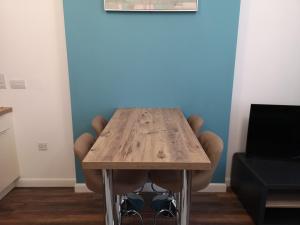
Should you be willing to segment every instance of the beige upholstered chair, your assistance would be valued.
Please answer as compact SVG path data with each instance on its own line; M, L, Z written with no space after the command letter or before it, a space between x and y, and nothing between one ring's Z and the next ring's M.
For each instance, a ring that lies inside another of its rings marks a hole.
M149 173L149 177L151 181L152 182L157 185L161 187L174 193L180 192L182 188L182 173L181 171L173 170L151 170Z
M147 178L147 171L139 170L113 170L113 186L115 194L124 194L128 192L132 192L141 187L146 182ZM103 185L102 170L83 169L83 172L85 179L87 187L92 191L98 193L103 191ZM83 133L76 141L74 147L74 151L79 160L82 161L89 151L95 141L94 137L88 133Z
M156 170L158 171L151 171L150 174L150 178L154 183L163 185L164 188L168 190L172 190L172 192L178 192L180 191L182 186L181 183L182 179L182 175L180 171L160 170ZM191 115L187 120L189 124L196 136L197 136L199 131L203 125L204 121L200 116L195 115Z
M113 185L114 193L118 194L123 193L131 192L142 186L146 182L147 178L147 171L139 170L114 170L113 173ZM97 115L92 121L92 126L96 133L97 137L99 136L107 124L108 123L106 119L102 116L101 115Z
M207 131L200 134L198 138L202 146L205 151L211 162L211 170L205 171L193 171L192 176L192 191L197 191L205 188L210 182L220 159L223 148L223 141L219 136L212 132ZM160 170L158 171L150 171L150 179L156 184L164 188L173 192L180 192L182 185L182 172L178 171L172 171L168 170L164 171Z
M222 139L216 134L212 132L208 131L201 133L198 138L202 146L211 162L211 169L207 171L193 171L192 176L192 191L197 191L206 188L209 184L210 183L217 166L221 157L224 145Z
M143 186L147 179L147 171L142 171L113 170L113 194L119 199L127 193L132 192L138 189ZM83 169L83 172L85 179L86 184L89 189L94 192L103 194L104 190L103 178L102 175L102 170ZM91 148L95 141L94 137L88 133L84 133L75 141L74 150L75 154L81 162L87 154ZM134 215L138 215L142 224L143 222L141 214L137 211L131 209L126 213L134 212ZM119 224L121 224L122 213L119 207L117 207L118 217L120 220ZM123 204L120 201L119 204Z
M161 195L156 199L152 201L154 208L157 212L155 216L155 225L158 216L162 214L162 212L167 213L178 220L178 216L176 216L176 209L181 211L181 207L176 205L177 201L181 202L180 195L174 193L181 191L182 181L182 172L178 171L168 171L150 171L150 176L153 182L162 187L168 190L168 199L164 200L164 201L168 203L161 204L159 198L162 199ZM212 132L204 132L199 135L199 140L202 146L205 151L211 162L211 170L207 171L192 171L192 191L198 191L205 188L209 184L211 180L220 158L223 148L223 141L217 135ZM173 201L175 198L175 204ZM156 201L157 203L153 203Z
M190 126L194 132L196 136L198 136L198 132L199 132L204 123L204 120L199 116L195 115L191 115L187 120Z
M140 170L113 170L112 176L113 184L113 192L116 194L123 194L136 191L137 190L141 188L147 181L148 175L148 171Z
M94 117L94 119L93 119L91 124L96 133L97 137L99 136L107 124L107 120L103 117L100 115L96 115L98 116Z
M91 134L87 133L83 133L75 142L74 149L75 154L78 158L81 162L87 154L94 143L95 141L94 137ZM102 171L100 170L90 170L84 169L83 172L85 179L86 184L89 189L94 192L101 193L103 190L103 186Z

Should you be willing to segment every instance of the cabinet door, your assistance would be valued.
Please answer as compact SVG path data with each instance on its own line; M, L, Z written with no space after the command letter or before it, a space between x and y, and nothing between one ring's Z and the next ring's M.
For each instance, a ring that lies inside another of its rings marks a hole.
M11 121L6 121L11 119L10 115L3 115L0 119L0 191L1 191L14 181L19 175L18 161L17 158L15 144L14 139L14 135Z

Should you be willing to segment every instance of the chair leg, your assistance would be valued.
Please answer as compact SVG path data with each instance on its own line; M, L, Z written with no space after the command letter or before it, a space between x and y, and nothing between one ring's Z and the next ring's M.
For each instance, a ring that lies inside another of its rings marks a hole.
M157 219L157 217L161 214L165 212L169 213L171 216L171 217L176 219L176 223L178 223L178 219L177 218L178 213L176 210L176 216L171 210L167 209L163 209L161 210L157 213L156 213L154 221L154 225L156 225Z
M138 212L135 210L128 210L125 215L125 216L128 215L137 215L140 221L140 225L143 225L144 224L142 215Z
M142 215L138 212L135 210L129 210L125 212L122 216L136 216L134 215L138 216L140 223L140 225L143 225L144 224ZM121 218L120 223L122 220Z

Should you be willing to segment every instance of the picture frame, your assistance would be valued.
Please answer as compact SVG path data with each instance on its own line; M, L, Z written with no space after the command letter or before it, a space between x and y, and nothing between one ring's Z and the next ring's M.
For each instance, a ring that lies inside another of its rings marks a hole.
M194 12L198 11L198 0L104 0L104 7L105 11L114 11L141 12Z

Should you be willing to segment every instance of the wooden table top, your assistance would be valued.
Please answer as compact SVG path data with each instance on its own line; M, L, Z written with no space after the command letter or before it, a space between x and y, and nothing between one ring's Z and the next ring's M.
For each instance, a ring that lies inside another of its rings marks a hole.
M0 116L10 112L12 112L12 108L10 107L0 107Z
M88 169L145 169L192 170L206 170L210 169L210 161L188 123L180 109L171 109L133 108L125 109L126 108L117 110L83 161L83 168Z

